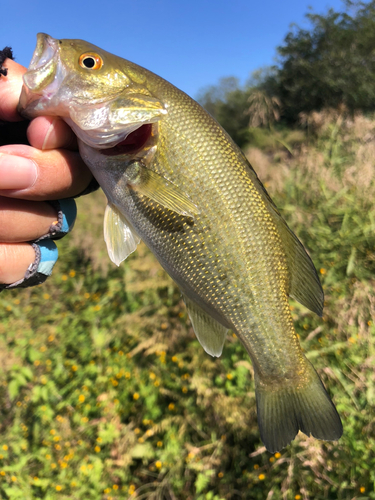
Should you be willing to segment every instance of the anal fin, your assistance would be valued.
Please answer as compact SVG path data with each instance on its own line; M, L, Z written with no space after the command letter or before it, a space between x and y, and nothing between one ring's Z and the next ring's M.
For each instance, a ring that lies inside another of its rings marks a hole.
M219 323L205 312L205 311L183 294L183 298L196 336L202 346L207 353L214 357L220 357L222 353L224 343L227 335L228 329Z

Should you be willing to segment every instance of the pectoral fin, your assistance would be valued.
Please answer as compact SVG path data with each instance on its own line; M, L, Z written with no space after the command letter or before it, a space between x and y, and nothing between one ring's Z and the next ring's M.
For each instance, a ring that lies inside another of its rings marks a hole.
M107 246L107 250L110 258L117 266L128 257L128 255L135 251L140 239L136 234L126 219L112 204L108 204L105 211L104 220L104 238Z
M220 357L222 353L224 343L227 335L228 329L215 320L205 312L196 304L189 299L183 294L183 298L196 336L202 346L207 353L214 357Z
M160 175L144 166L141 162L134 162L127 168L126 173L128 177L128 185L134 190L160 204L166 208L184 216L194 217L195 214L199 214L199 210L183 191Z

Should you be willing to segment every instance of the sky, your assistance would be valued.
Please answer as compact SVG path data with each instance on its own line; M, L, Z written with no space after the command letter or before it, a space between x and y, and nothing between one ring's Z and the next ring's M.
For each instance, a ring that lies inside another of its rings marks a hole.
M37 32L44 32L55 38L76 38L83 39L117 55L143 66L163 77L194 98L203 88L217 83L222 76L237 76L242 85L255 70L275 63L276 49L283 41L293 22L302 27L310 26L304 16L311 6L313 12L323 14L331 8L337 11L345 10L342 0L147 0L36 0L30 1L16 0L6 3L6 8L2 9L0 37L0 47L12 46L16 61L28 67L35 47Z

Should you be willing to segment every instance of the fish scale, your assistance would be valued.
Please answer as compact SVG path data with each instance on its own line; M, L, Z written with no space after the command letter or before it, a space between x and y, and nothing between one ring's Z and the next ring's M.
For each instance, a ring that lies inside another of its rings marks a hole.
M294 328L288 301L289 295L316 313L322 315L323 294L315 268L300 242L288 227L242 152L214 119L188 96L163 79L143 68L81 40L57 40L39 33L35 53L25 78L18 110L29 119L42 114L62 117L77 135L81 155L107 196L104 233L110 257L117 265L134 251L141 237L180 288L197 338L209 355L220 356L228 329L234 330L253 361L258 419L261 437L269 451L278 451L289 443L300 430L321 439L336 440L342 435L342 425L337 412L317 374L302 352Z

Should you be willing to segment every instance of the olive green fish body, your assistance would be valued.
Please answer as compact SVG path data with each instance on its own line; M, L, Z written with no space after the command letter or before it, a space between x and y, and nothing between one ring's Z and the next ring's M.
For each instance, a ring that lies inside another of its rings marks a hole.
M252 359L255 375L258 415L262 439L270 451L276 451L290 442L299 430L322 439L337 440L343 432L340 419L315 371L302 352L294 329L287 296L292 296L318 314L322 311L323 295L314 267L299 241L289 229L243 154L217 122L194 101L163 79L132 63L108 54L85 42L64 40L59 43L43 35L39 35L37 52L31 64L32 79L26 75L21 107L24 114L30 117L49 113L63 116L79 137L80 153L106 194L109 202L105 218L105 237L111 258L118 263L134 250L141 237L181 289L197 337L208 353L220 356L228 328L236 333ZM52 62L46 62L54 69L42 70L39 61L46 53ZM91 75L92 99L87 82ZM50 97L52 84L56 97ZM92 70L86 64L99 66ZM46 71L40 77L37 71ZM79 76L82 72L82 90ZM43 93L43 81L47 90Z

